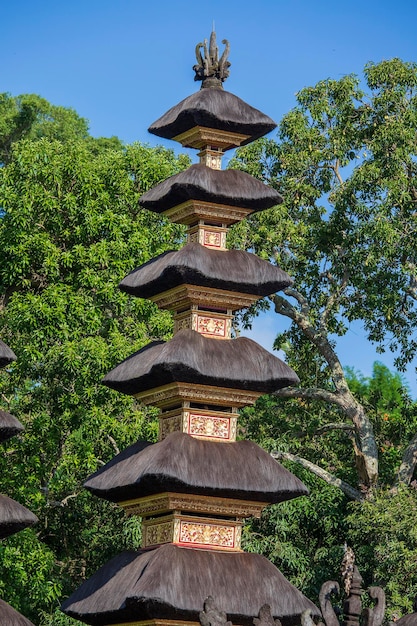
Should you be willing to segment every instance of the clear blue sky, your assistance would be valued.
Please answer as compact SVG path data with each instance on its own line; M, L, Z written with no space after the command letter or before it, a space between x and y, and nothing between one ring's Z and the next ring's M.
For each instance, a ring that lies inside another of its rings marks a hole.
M214 20L219 42L226 37L231 43L231 75L226 88L278 121L295 103L295 92L324 78L337 78L352 73L360 75L366 62L399 57L407 61L417 61L417 3L413 0L376 0L341 2L322 0L229 0L202 2L183 0L70 0L24 0L19 2L6 2L2 5L0 50L2 61L0 90L16 95L23 93L37 93L57 105L70 106L89 120L91 133L96 136L117 136L126 142L139 141L155 145L159 140L147 133L148 126L170 107L200 88L193 80L194 49L196 44L209 35ZM338 345L343 364L353 366L369 376L374 359L379 359L391 366L391 356L380 357L364 339L359 325L355 325ZM254 321L254 338L270 349L275 335L279 330L277 316L271 315ZM415 396L417 394L413 366L406 375Z

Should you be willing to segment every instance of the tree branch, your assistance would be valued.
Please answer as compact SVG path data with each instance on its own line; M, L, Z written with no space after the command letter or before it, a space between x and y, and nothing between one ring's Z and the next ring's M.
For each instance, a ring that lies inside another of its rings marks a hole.
M285 459L296 463L307 469L329 484L338 488L350 498L359 501L363 501L364 498L360 491L354 488L344 481L331 474L322 468L304 458L285 452L277 451L270 454L276 460L280 460Z
M405 450L403 456L401 464L396 477L396 487L400 484L409 485L412 479L417 463L417 434L415 434Z
M306 388L292 387L287 387L276 391L273 395L284 398L298 398L312 400L321 400L338 406L344 410L345 406L344 400L335 392L333 392L317 387Z

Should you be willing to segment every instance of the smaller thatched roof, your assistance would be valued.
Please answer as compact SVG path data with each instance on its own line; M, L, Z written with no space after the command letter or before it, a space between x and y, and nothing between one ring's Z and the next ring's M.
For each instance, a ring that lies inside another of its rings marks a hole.
M162 213L189 200L212 202L244 209L249 209L253 212L265 210L283 202L282 196L275 190L248 174L239 170L216 170L201 164L194 164L186 170L168 178L141 196L138 202L142 207L158 213Z
M221 552L183 548L168 544L152 550L135 552L125 552L108 562L78 589L61 607L64 613L88 624L99 625L119 624L125 622L158 619L197 621L207 596L211 595L234 624L251 625L261 606L269 603L273 617L279 618L284 626L300 623L301 613L309 608L315 617L321 615L317 607L285 579L281 572L264 557L257 554Z
M11 362L16 360L16 356L12 350L1 340L0 341L0 368L5 366Z
M5 441L10 438L21 432L24 428L20 422L13 416L11 414L0 409L0 442Z
M158 443L137 442L119 454L87 480L84 486L96 495L114 502L120 502L153 494L167 492L174 492L276 503L308 494L308 490L301 481L285 468L274 460L267 452L251 441L241 441L228 443L200 440L181 432L174 432Z
M149 127L149 132L163 138L171 139L197 126L247 135L249 136L241 145L249 143L273 130L276 126L275 122L269 117L231 93L221 89L202 89L185 99L170 109Z
M120 283L120 289L137 297L150 298L180 285L189 284L249 294L253 294L263 297L281 290L292 284L292 279L280 268L250 253L240 250L215 250L207 248L198 243L191 243L176 251L170 251L162 254L129 273Z
M0 599L0 622L1 626L34 626L32 622L31 622L8 604L4 601Z
M0 540L36 523L38 519L33 513L19 503L4 495L0 494Z
M174 382L180 382L209 385L267 393L298 383L299 379L293 370L280 359L267 351L255 342L245 337L228 340L216 341L193 330L184 329L177 332L169 342L152 342L125 360L108 373L102 382L109 387L126 394L132 395Z

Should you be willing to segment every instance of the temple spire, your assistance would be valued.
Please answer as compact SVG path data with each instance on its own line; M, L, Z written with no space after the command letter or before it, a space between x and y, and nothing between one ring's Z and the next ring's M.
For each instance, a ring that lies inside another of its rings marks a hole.
M213 29L210 36L209 45L206 38L202 43L198 43L195 50L197 63L193 68L196 74L195 81L202 81L202 88L218 88L223 89L222 84L229 75L229 68L231 64L228 60L230 49L229 41L223 38L222 43L226 46L219 60L219 50L217 45L216 36L213 22Z

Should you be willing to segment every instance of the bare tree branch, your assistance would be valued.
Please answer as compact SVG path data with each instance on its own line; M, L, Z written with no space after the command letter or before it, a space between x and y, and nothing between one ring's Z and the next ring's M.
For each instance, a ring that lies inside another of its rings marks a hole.
M107 437L116 453L117 454L121 453L120 452L120 450L115 440L111 435L107 434Z
M342 480L311 462L304 458L285 452L278 451L270 453L274 459L279 460L285 459L296 463L304 467L329 484L338 488L350 498L359 501L363 501L364 498L361 492Z
M402 462L396 476L396 487L400 484L404 484L408 486L412 479L417 463L417 434L415 434L405 450L403 455Z
M276 391L273 395L284 398L297 398L313 400L321 400L338 406L343 409L345 408L344 400L335 392L316 387L307 388L293 387L287 387Z

